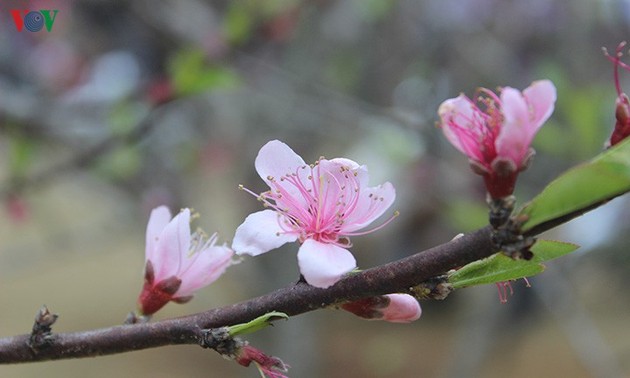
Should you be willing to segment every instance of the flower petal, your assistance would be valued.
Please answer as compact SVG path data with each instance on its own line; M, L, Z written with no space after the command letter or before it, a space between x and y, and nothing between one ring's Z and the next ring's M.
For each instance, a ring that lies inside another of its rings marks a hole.
M457 97L445 100L440 106L438 110L438 114L441 120L440 125L445 136L450 143L461 152L470 158L480 160L480 154L478 146L477 148L478 141L472 138L480 131L473 128L473 122L475 119L475 108L470 99L463 94Z
M257 172L264 181L269 184L269 176L277 180L284 175L295 173L298 168L306 165L303 159L292 150L289 146L282 142L277 140L272 140L264 145L260 150L255 160L255 167Z
M297 255L299 268L301 273L310 285L321 288L326 288L336 283L345 274L356 268L356 260L349 251L334 244L325 244L308 238L300 247Z
M146 235L146 243L145 260L149 260L155 252L156 250L157 241L160 235L172 218L170 211L166 206L161 206L152 210L147 226Z
M419 302L412 296L407 294L389 294L385 295L390 299L390 303L385 309L381 310L383 314L382 320L398 323L406 323L417 320L421 316L422 312Z
M151 261L153 265L155 273L155 281L158 282L173 276L177 276L181 267L182 259L186 257L190 246L190 209L184 209L168 223L160 235L155 248L155 252L151 257Z
M229 248L225 246L212 246L196 253L195 256L189 256L188 259L195 259L193 263L188 267L186 271L180 272L180 276L182 283L175 297L186 297L194 294L195 291L212 283L220 277L231 263L231 259L233 255L233 251Z
M393 203L396 197L395 188L391 183L387 182L379 186L360 189L360 197L356 207L352 214L348 216L344 225L341 232L353 232L361 229L367 226L382 215Z
M232 245L232 249L238 254L248 254L254 256L264 253L281 246L288 242L296 241L299 235L287 232L281 228L280 223L279 214L271 210L264 210L249 215L241 225L236 230Z
M540 80L534 82L522 92L530 108L532 122L536 124L538 128L549 118L553 111L557 95L556 93L556 89L552 82L548 80Z
M497 157L499 157L511 160L518 167L520 167L532 141L534 135L537 130L537 126L531 122L528 107L525 99L519 91L510 87L504 87L501 93L502 111L504 118L504 123L495 142Z

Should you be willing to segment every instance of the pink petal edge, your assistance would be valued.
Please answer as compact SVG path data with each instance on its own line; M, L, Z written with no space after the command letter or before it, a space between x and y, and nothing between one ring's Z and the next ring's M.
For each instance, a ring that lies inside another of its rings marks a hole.
M184 297L192 295L196 291L210 284L219 278L231 264L231 259L233 255L233 251L229 248L225 246L213 246L204 250L197 252L198 256L193 264L185 272L181 272L182 283L176 294L177 297Z

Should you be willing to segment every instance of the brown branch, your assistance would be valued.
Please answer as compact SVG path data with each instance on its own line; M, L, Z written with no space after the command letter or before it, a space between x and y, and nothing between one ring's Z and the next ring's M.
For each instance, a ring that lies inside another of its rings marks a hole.
M347 277L328 289L315 288L302 282L247 301L189 316L149 323L119 326L98 330L50 335L46 344L36 350L28 346L29 334L0 339L0 363L12 363L97 356L131 351L173 344L198 344L202 339L202 329L213 328L246 322L271 311L280 311L292 316L322 308L338 302L394 292L408 292L412 286L451 269L488 256L496 252L490 240L490 228L486 227L466 235L458 239L394 262L360 272Z
M0 339L0 363L14 363L99 356L175 344L201 344L204 339L203 329L216 328L246 322L272 311L279 311L291 316L323 308L336 303L395 292L412 292L412 287L452 269L489 256L498 251L491 239L492 227L488 226L446 243L402 259L347 276L328 289L315 288L301 281L293 285L250 300L188 316L149 323L119 326L91 331L46 335L46 342L36 348L29 347L29 341L32 335L23 335ZM551 220L535 228L536 232L543 232L594 208L590 206L557 220ZM529 236L535 236L530 229Z

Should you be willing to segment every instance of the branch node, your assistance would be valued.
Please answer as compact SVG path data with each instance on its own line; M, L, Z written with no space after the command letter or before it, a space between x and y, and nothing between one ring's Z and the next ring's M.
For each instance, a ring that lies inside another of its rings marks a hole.
M46 305L43 305L36 314L31 334L27 343L31 350L35 352L44 347L51 345L54 340L54 336L52 333L52 325L56 322L58 315L50 312Z
M219 328L205 329L201 331L201 335L199 343L202 348L209 348L214 350L226 358L233 359L237 352L244 344L244 342L237 338L231 337L229 327L221 327Z
M448 282L448 275L441 275L439 276L433 277L415 286L409 288L409 290L414 297L420 300L434 299L435 300L443 300L447 298L450 293L454 290L452 284Z

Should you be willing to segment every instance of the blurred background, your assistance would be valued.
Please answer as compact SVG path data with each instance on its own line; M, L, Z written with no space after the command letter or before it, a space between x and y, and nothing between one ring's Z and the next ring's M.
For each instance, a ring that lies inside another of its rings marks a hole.
M536 79L551 78L559 90L556 110L535 140L536 160L520 177L516 195L521 203L532 197L560 172L599 153L614 124L615 91L612 65L601 52L630 37L630 2L622 0L576 1L437 0L421 1L362 0L174 1L1 1L0 6L0 262L0 336L28 333L37 310L43 303L60 315L55 332L78 331L121 324L134 305L142 283L145 226L151 209L164 203L174 210L191 206L202 215L196 224L230 244L236 227L261 204L237 188L240 183L257 192L265 189L252 164L259 148L273 138L286 142L309 163L320 157L347 157L369 166L373 186L388 180L395 185L400 218L379 232L354 239L353 251L362 269L391 261L451 239L455 234L484 226L486 215L483 181L468 169L467 159L446 142L436 123L439 103L462 92L471 96L476 88L507 85L522 89ZM423 318L411 325L366 322L344 312L326 310L300 315L250 337L251 344L288 362L291 377L630 377L630 298L625 280L630 274L630 219L627 196L549 233L548 237L582 244L580 251L550 263L543 274L530 280L532 287L516 281L508 304L500 303L494 286L465 289L440 302L423 302ZM1 377L255 377L259 374L195 346L175 346L92 359L0 366ZM298 277L295 244L231 267L228 273L186 305L168 304L154 319L185 315L251 298L293 283ZM58 10L40 31L31 32L11 10ZM630 73L622 72L622 86L630 92Z

